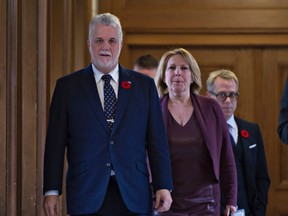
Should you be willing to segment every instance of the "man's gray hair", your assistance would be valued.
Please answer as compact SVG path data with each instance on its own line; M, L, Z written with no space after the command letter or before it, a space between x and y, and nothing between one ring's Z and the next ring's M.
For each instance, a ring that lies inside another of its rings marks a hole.
M122 26L121 25L120 21L118 17L112 14L108 13L102 13L104 14L99 14L93 17L90 22L89 27L89 40L91 40L93 35L94 27L95 29L96 24L100 24L103 25L116 27L118 30L119 41L122 42L123 38Z

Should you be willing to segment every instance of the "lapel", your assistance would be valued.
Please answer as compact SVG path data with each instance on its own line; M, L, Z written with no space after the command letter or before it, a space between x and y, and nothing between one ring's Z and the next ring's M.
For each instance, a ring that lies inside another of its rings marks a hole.
M215 142L211 142L209 137L208 134L210 133L209 128L206 127L204 118L205 114L206 113L202 113L201 105L199 103L197 95L191 92L191 99L194 109L194 111L197 117L199 126L201 130L202 135L205 143L206 143L207 146L211 156L213 157L214 153L210 151L213 149L215 149L210 146L215 144L213 143Z
M161 106L162 110L162 114L164 122L164 125L167 132L168 116L168 102L169 98L168 94L166 95L161 98L160 99Z
M197 116L198 122L201 132L203 136L204 142L205 142L207 146L210 146L211 144L211 143L207 134L210 134L208 133L203 133L203 131L207 131L207 129L204 122L203 115L201 111L199 103L196 95L192 93L191 94L191 99L194 109L195 115ZM162 109L164 124L167 131L168 113L168 106L169 96L168 94L164 96L160 99ZM210 148L208 147L208 150L211 151ZM212 152L209 153L212 155L214 155L210 153Z
M83 76L82 76L80 81L84 91L87 97L87 99L92 107L98 119L100 119L100 122L108 134L110 133L110 130L105 117L101 103L97 88L95 81L94 75L93 74L92 67L91 65L85 69L84 70Z
M135 84L134 81L133 76L131 76L131 71L127 70L128 69L122 68L119 64L119 78L118 89L117 106L115 119L111 135L115 132L120 125L121 120L129 104L129 101L131 97L133 91L135 91L135 87L134 89ZM122 87L123 81L125 85L125 83L130 82L130 87L126 88Z
M238 139L237 144L241 144L245 150L245 152L249 145L248 139L242 137L244 136L241 135L241 131L243 130L247 130L243 124L243 123L239 118L235 117L234 116L237 125L238 127Z
M244 162L246 164L245 168L249 169L250 164L251 166L252 161L251 161L249 145L251 144L249 138L245 138L241 135L241 131L244 130L248 130L248 129L240 118L235 117L235 120L238 127L238 140L237 144L241 145L243 150Z
M238 127L238 140L237 144L240 145L242 145L243 153L243 158L244 162L243 171L245 173L244 177L246 181L248 195L248 199L250 203L254 201L253 200L255 196L255 189L256 191L255 184L255 173L253 167L254 167L253 162L253 156L252 156L250 151L249 146L251 143L250 139L249 138L245 138L241 135L241 131L243 130L247 130L249 133L249 130L244 122L240 119L236 117L235 116L235 120Z

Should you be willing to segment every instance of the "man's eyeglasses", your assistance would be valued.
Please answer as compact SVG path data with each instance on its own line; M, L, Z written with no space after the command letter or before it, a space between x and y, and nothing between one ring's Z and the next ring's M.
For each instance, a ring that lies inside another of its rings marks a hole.
M239 93L238 92L234 93L236 92L232 92L228 94L224 93L226 92L221 92L217 93L217 94L211 91L211 93L209 90L209 93L215 96L216 96L217 100L220 102L225 102L228 97L230 98L231 102L232 102L236 101L239 96Z

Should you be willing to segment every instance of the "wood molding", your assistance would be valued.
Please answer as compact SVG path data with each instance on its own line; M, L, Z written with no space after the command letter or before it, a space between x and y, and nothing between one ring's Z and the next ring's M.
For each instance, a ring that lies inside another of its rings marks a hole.
M6 176L7 181L6 190L6 215L19 215L21 210L21 206L20 202L21 198L21 192L20 188L21 182L20 175L21 177L21 170L19 170L19 160L21 163L21 154L18 158L18 152L21 147L21 125L20 121L21 111L21 98L20 94L21 90L21 79L20 75L22 70L21 65L20 53L21 51L21 42L18 35L21 35L21 26L19 22L21 14L21 6L19 2L15 0L8 1L7 17L9 17L7 21L7 69L6 67L7 75L7 94L6 107L10 107L6 111L6 115L7 119L6 126L7 147L6 152L7 163Z
M49 65L49 61L48 54L50 50L49 47L48 36L50 32L48 28L49 24L48 22L49 6L49 0L39 0L38 7L38 65L37 72L38 70L37 83L37 113L37 118L36 122L37 126L36 130L37 138L36 136L37 148L36 152L37 156L36 173L37 178L36 185L36 215L43 215L42 205L43 199L43 175L44 153L45 140L48 118L48 109L50 98L48 93L50 89L48 84L49 80L48 77Z
M138 46L155 45L153 46L162 45L174 45L209 46L288 46L288 33L286 34L126 34L124 39L125 43L129 46Z

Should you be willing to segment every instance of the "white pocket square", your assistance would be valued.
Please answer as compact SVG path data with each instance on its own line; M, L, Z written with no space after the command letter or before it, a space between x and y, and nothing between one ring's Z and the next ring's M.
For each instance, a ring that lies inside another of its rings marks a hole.
M255 148L257 145L258 144L253 144L249 146L249 149Z

